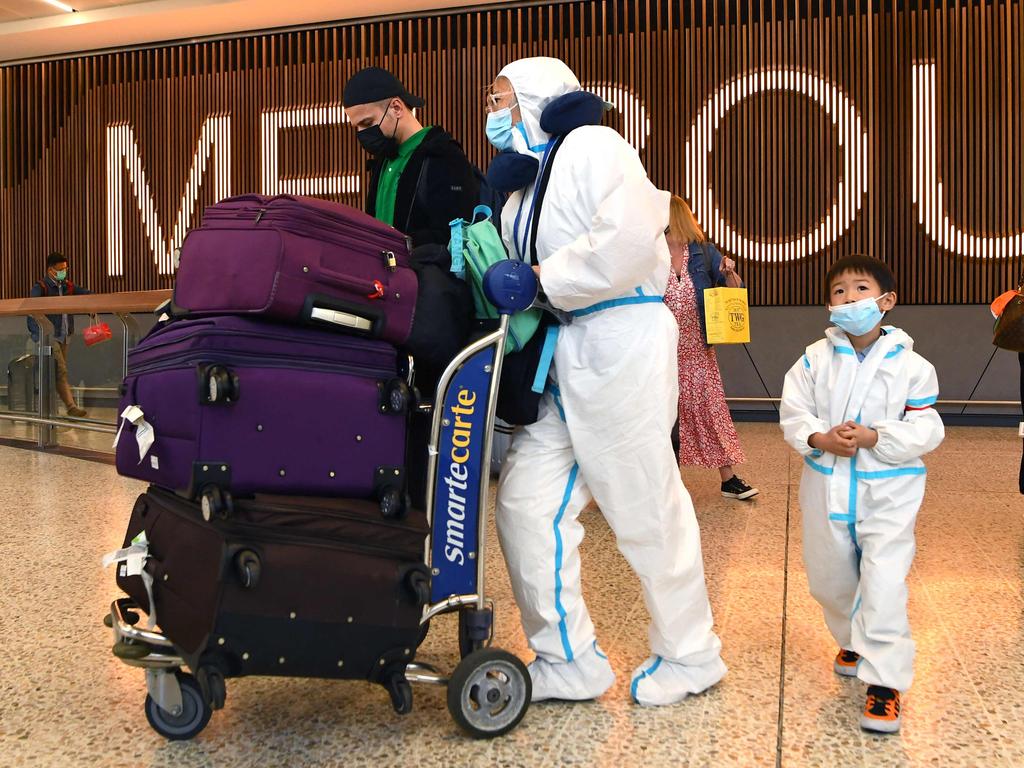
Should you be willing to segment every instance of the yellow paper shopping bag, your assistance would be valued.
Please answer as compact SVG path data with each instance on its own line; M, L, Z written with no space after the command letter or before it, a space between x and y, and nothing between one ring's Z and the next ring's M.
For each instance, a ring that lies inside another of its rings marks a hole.
M746 288L719 287L704 290L704 305L707 334L707 342L711 345L750 342L748 295Z

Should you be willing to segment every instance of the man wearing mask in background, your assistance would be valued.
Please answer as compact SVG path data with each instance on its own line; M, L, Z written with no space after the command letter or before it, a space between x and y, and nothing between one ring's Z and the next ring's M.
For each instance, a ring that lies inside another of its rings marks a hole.
M75 417L84 417L88 413L76 404L68 380L67 357L68 342L74 331L74 316L65 314L47 316L53 327L51 348L56 368L56 389L67 410L68 415ZM89 290L73 284L68 278L68 259L58 251L48 254L46 261L47 270L45 278L36 282L30 291L30 297L62 296L76 294L91 294ZM28 329L34 342L38 342L40 330L36 321L30 315L27 319Z
M539 281L551 305L574 316L571 324L560 326L539 419L515 433L497 491L497 528L527 638L537 657L529 666L534 699L584 700L598 697L612 686L615 676L607 657L601 652L582 594L579 546L584 534L578 515L593 498L615 534L618 547L639 577L650 618L649 639L652 655L631 676L630 695L641 705L669 705L716 684L725 673L704 581L699 531L691 500L681 480L669 437L679 393L676 360L677 324L661 299L671 263L664 232L669 222L669 195L650 182L635 150L611 128L586 124L566 134L554 158L535 233ZM581 90L578 79L564 63L550 57L516 60L501 70L489 93L488 138L495 147L538 158L542 174L554 139L541 126L541 113L555 98ZM508 198L502 216L503 239L514 256L529 261L530 224L537 184L532 181Z
M419 277L419 293L413 329L404 349L415 357L417 387L426 398L432 398L439 379L448 363L466 342L473 318L472 296L468 286L450 273L451 261L447 247L450 237L450 221L461 218L470 219L479 199L479 186L474 170L459 144L440 126L423 126L412 110L423 106L423 99L409 93L398 79L382 68L370 67L357 72L346 84L343 95L344 109L361 145L372 156L365 209L372 216L409 236L412 246L412 265ZM412 503L419 508L425 504L427 455L431 419L415 413L409 423L407 473Z
M366 211L381 221L393 226L410 237L413 247L431 243L447 246L450 236L449 222L459 217L470 218L479 197L479 188L472 166L457 142L440 126L423 126L412 110L423 106L423 99L408 93L400 81L383 69L372 67L357 72L345 86L343 97L344 108L361 144L372 156L370 164L370 182L366 198Z

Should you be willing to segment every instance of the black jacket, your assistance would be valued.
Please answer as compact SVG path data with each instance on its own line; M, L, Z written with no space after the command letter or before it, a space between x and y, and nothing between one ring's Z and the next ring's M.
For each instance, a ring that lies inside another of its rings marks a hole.
M447 246L450 238L450 221L460 217L470 220L473 210L479 201L479 186L472 166L457 142L442 128L434 126L412 154L402 173L397 186L393 226L410 237L413 247L431 243ZM370 162L371 177L366 200L366 212L375 215L378 184L384 162L384 158L376 158Z
M59 283L47 275L43 280L35 283L30 291L30 297L57 296L76 294L80 295L91 294L90 290L74 284L70 281ZM58 338L66 338L72 336L74 332L74 315L67 315L68 326L66 334L63 333L63 314L46 315L54 327L54 336ZM39 326L30 315L27 319L27 325L33 341L38 341L39 335Z

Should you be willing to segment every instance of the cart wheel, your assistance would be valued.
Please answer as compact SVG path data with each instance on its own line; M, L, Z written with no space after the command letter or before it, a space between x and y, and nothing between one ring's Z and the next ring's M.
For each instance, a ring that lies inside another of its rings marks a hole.
M465 659L472 653L481 649L486 645L481 641L474 641L470 636L468 620L468 612L465 610L460 610L458 614L458 641L460 656L461 659Z
M505 734L519 723L528 709L532 694L531 678L524 664L512 654L496 648L485 648L472 653L460 662L448 683L447 700L449 712L458 725L474 738L491 738Z
M212 712L210 705L204 701L199 685L192 675L178 672L178 681L181 687L182 705L182 712L176 716L164 711L148 694L145 701L145 711L148 722L155 731L169 740L189 740L202 731L209 722Z

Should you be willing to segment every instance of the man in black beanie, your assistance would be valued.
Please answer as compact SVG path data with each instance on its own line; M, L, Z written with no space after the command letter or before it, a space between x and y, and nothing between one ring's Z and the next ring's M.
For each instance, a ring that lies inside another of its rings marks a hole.
M440 126L422 126L412 109L424 106L423 99L408 93L400 81L384 69L371 67L357 72L346 84L343 95L344 108L361 144L373 156L369 166L371 177L366 199L366 212L409 235L414 247L429 243L447 246L450 236L449 222L457 218L470 218L479 198L479 188L472 166L457 142Z
M424 100L409 93L398 79L383 69L372 67L357 72L344 87L343 105L360 143L371 155L370 178L365 207L368 213L408 235L412 244L412 264L420 281L412 331L404 348L416 361L416 385L426 399L433 399L442 371L467 342L473 320L473 297L467 284L450 273L451 258L447 249L452 219L470 219L481 195L473 167L458 144L442 127L422 125L412 110L423 106ZM427 452L431 422L428 416L415 412L410 418L407 440L407 472L409 493L415 507L424 507L427 485Z

